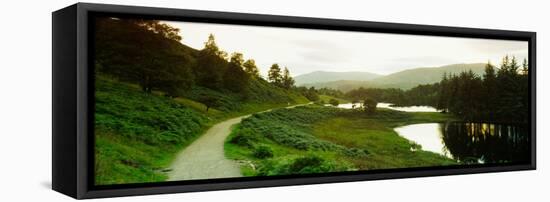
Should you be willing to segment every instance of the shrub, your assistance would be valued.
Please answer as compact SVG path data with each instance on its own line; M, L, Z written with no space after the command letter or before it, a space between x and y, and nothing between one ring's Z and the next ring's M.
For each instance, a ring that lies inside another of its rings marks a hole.
M314 155L309 155L311 156L300 157L293 160L292 163L283 166L283 168L278 172L282 172L286 174L300 174L317 173L321 173L332 172L338 170L338 169L333 163L329 162L322 158L318 156Z
M264 160L259 166L257 171L256 176L262 176L279 175L283 173L277 173L276 170L274 161L268 160Z
M344 150L344 154L351 157L364 157L368 155L369 154L368 150L364 149L353 148L349 148Z
M262 145L254 149L253 155L257 158L262 159L269 158L273 157L273 151L270 147Z
M230 143L241 146L246 147L252 147L253 145L253 143L256 139L254 135L254 132L250 129L241 129L237 130L236 134L230 141Z
M331 99L329 100L329 104L330 104L334 106L338 106L339 105L339 101L335 99Z
M412 141L408 142L410 143L410 147L411 151L415 151L423 149L422 148L422 146L421 145L416 143L417 142Z
M374 113L376 110L378 102L376 100L369 98L368 98L364 100L363 107L365 111L365 112L370 113Z
M303 106L290 109L277 109L270 112L255 114L245 119L241 123L241 128L249 129L253 129L257 134L261 134L265 137L281 145L292 147L301 150L320 150L325 151L337 149L338 145L327 141L321 140L310 134L308 130L310 124L329 116L332 114L340 113L340 109L336 108Z

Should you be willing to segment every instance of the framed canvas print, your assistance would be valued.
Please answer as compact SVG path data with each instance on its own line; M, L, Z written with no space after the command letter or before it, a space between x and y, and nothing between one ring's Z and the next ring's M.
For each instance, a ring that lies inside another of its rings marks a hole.
M337 182L508 171L536 169L535 143L536 127L535 114L536 34L532 32L479 29L296 17L79 3L53 12L53 189L75 198L90 198Z

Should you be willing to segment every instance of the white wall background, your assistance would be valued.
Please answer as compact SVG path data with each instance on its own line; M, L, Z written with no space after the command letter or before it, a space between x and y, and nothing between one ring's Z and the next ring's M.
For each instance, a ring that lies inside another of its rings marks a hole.
M239 190L104 199L110 201L287 201L454 201L540 201L550 198L548 188L550 184L548 135L550 131L548 124L550 109L545 103L550 103L548 91L550 80L543 79L549 75L550 58L550 44L549 7L545 1L536 0L494 1L463 0L449 1L432 0L372 1L306 1L288 0L254 1L236 0L227 1L201 0L184 1L149 0L125 1L95 1L91 2L223 11L362 20L484 28L537 31L538 37L538 93L538 170L532 171L391 180ZM70 201L67 197L50 190L51 178L51 12L74 3L68 0L42 1L19 1L1 1L0 22L0 194L0 201Z

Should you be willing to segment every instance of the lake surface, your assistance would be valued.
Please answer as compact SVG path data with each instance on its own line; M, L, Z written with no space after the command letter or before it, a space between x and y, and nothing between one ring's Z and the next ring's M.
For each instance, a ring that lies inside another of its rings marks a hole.
M394 104L390 103L378 103L376 108L385 108L399 111L410 112L437 112L439 111L435 108L428 106L412 106L402 107L390 106ZM354 108L357 108L360 106L358 102L355 106L351 103L347 103L345 104L340 104L336 107L350 109ZM326 105L329 106L331 105Z
M393 129L400 135L420 145L422 150L428 151L440 154L464 163L492 163L515 162L528 162L530 158L530 136L526 127L506 125L482 123L449 122L451 123L436 123L414 124Z

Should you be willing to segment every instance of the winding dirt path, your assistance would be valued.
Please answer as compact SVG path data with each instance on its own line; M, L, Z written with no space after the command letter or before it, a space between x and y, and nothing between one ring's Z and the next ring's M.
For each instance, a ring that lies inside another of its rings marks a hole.
M241 177L240 167L235 161L227 159L224 154L224 142L231 132L231 127L235 124L240 123L242 119L243 119L251 115L250 114L223 121L213 126L204 134L179 153L169 168L171 170L167 173L170 181L201 179L226 178L235 177ZM291 108L308 104L301 104L287 107L285 108ZM272 111L270 110L272 109L264 111L265 112Z

